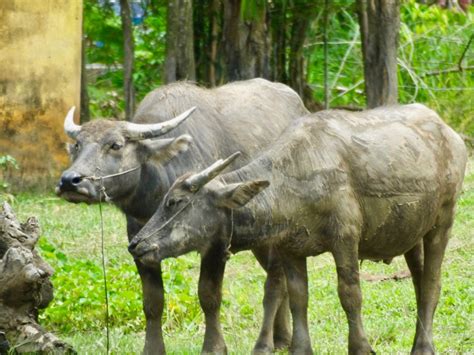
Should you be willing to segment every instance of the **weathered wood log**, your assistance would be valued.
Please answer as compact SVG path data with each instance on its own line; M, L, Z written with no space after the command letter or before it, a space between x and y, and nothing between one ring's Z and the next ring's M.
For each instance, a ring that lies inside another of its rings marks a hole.
M38 323L38 310L47 307L53 298L53 288L50 278L54 271L51 266L42 259L34 248L39 238L40 230L37 219L33 217L29 218L25 223L20 223L9 205L4 203L0 212L0 355L12 350L18 353L30 352L43 353L75 353L71 346L63 342L53 334L42 328Z

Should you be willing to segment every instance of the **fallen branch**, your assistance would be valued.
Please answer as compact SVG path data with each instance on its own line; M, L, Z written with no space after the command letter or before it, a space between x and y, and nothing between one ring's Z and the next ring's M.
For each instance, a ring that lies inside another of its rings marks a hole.
M42 328L38 323L38 310L47 307L53 298L53 287L49 279L54 271L39 255L35 249L39 236L40 231L38 222L35 217L30 218L24 223L19 222L8 203L4 203L0 212L0 353L11 351L18 353L32 352L63 353L75 353L71 346L63 342L53 334Z
M474 70L474 66L470 66L464 67L458 66L460 67L450 68L451 69L438 70L425 73L422 75L423 77L428 76L432 76L449 73L457 72L461 72L465 71Z

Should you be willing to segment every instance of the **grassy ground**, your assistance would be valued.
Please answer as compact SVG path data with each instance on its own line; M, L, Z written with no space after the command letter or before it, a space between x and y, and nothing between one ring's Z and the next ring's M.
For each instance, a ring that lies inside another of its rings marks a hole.
M80 354L95 354L105 352L104 303L100 262L100 222L98 206L75 205L64 202L51 195L24 195L16 196L14 207L21 219L34 215L39 217L42 228L41 250L44 256L57 270L53 280L55 287L55 301L41 316L43 325L54 330L71 343ZM443 267L443 289L434 324L435 344L440 353L474 353L474 298L473 276L474 196L474 160L471 159L463 194L458 204L457 217ZM107 265L110 299L112 352L117 354L138 353L142 350L144 335L144 322L141 310L141 294L140 283L131 258L126 250L125 224L122 214L111 206L105 206L104 211ZM362 282L364 299L363 314L369 341L378 353L407 353L410 349L415 327L415 301L411 278L398 281ZM226 340L231 354L249 354L252 348L262 316L261 303L264 274L250 253L244 252L231 257L226 273L222 319ZM192 254L164 262L164 273L167 301L164 326L167 349L170 354L199 354L203 335L203 317L197 298L198 255ZM314 350L318 353L345 353L347 344L347 329L345 317L337 299L335 270L329 254L309 259L310 287L310 328ZM367 262L363 263L361 271L373 275L389 275L407 269L402 258L397 258L390 266Z

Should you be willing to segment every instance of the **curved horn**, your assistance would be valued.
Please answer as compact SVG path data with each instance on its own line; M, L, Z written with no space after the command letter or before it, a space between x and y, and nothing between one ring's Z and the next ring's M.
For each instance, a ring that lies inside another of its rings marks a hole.
M64 128L65 132L70 138L75 139L80 132L81 130L81 126L74 123L74 116L75 106L73 106L68 112L64 122Z
M192 107L192 108L172 119L164 122L153 124L144 124L126 123L125 128L124 134L130 139L134 140L138 140L152 138L160 136L170 131L186 120L191 114L195 111L196 107Z
M190 187L191 191L195 192L196 191L217 176L229 165L238 157L242 154L238 151L233 154L224 160L220 159L207 168L198 173L194 174L185 180L185 183Z

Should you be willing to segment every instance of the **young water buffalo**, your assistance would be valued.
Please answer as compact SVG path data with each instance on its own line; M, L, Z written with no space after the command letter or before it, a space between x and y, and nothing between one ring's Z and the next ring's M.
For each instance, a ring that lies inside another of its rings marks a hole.
M286 85L259 79L230 83L215 89L202 88L190 83L177 83L164 86L148 94L138 108L133 123L107 120L95 120L80 126L74 124L71 114L65 124L66 133L76 141L70 147L73 163L62 175L56 193L70 201L94 203L107 197L126 214L129 241L155 212L163 196L177 177L187 171L204 168L220 156L226 156L239 149L243 154L242 165L248 161L277 138L292 120L308 113L298 95ZM219 320L219 311L221 300L221 287L227 251L224 244L216 243L202 255L198 294L205 315L206 325L203 352L224 353L226 348ZM256 348L270 348L288 345L290 337L288 321L289 314L283 269L268 261L268 251L261 248L253 251L268 273L268 285L273 284L270 294L265 296L265 309L279 308L273 333L274 318L266 316ZM137 261L137 266L142 282L146 323L145 353L165 353L161 329L161 318L164 304L163 285L160 267L149 267ZM189 120L177 127L183 117L164 123L193 106L198 107ZM190 142L188 135L171 140L170 134L175 136L186 133L194 136L194 143L187 149ZM90 179L89 177L110 176L102 181L105 192L100 189L100 181ZM186 149L187 152L163 166L163 162ZM171 133L163 134L176 126ZM160 136L168 139L151 139ZM116 173L127 172L122 175Z
M246 166L212 180L235 156L216 163L200 173L183 176L172 186L156 213L130 244L129 249L135 258L148 265L154 265L164 258L177 256L193 250L203 253L218 239L231 246L232 252L264 245L273 246L283 260L287 280L293 323L292 353L312 353L307 323L308 298L306 257L329 251L334 257L338 278L338 294L349 323L349 354L366 354L372 352L362 325L358 259L388 259L403 254L413 277L417 301L417 324L412 354L433 353L432 332L433 316L440 292L440 269L453 219L456 199L461 190L467 157L463 141L434 112L419 104L382 108L363 112L325 111L303 117L290 126L270 148Z

